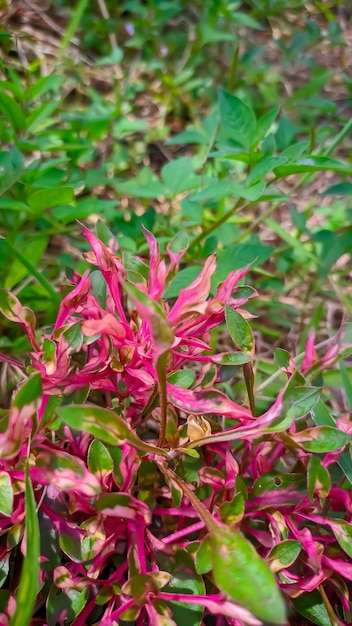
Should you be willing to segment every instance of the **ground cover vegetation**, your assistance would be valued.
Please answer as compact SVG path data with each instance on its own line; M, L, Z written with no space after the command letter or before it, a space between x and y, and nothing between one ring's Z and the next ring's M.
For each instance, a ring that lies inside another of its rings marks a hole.
M350 3L336 0L161 1L65 0L2 0L0 42L0 281L0 623L6 626L45 625L259 626L263 624L337 626L351 623L352 540L351 467L352 350L351 299L351 99L352 17Z

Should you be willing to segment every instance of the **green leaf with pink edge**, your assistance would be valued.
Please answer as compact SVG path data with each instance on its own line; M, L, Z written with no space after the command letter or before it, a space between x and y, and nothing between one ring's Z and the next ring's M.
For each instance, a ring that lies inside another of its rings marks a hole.
M296 433L289 433L291 434L286 436L291 439L298 447L308 452L321 453L325 453L339 449L351 442L351 437L349 434L335 428L327 426L323 426L321 427L315 427L303 430Z
M138 437L129 425L123 418L113 411L92 405L76 405L64 406L57 409L57 413L60 419L66 424L72 428L84 432L88 432L98 439L108 444L115 446L119 446L126 442L143 451L168 456L166 451L162 449L144 442Z
M352 558L352 525L347 522L343 520L335 520L329 519L329 525L342 549Z
M259 618L272 624L286 624L286 613L284 600L278 587L275 578L268 565L258 554L252 544L246 540L242 534L228 527L221 525L216 532L211 532L211 545L214 582L219 588Z
M301 551L303 545L298 541L289 539L283 541L276 545L272 549L266 559L272 572L276 573L277 572L288 567L294 563Z
M307 481L308 497L312 502L315 497L324 498L328 496L331 486L331 478L328 470L322 463L318 456L313 455L310 459L308 464Z

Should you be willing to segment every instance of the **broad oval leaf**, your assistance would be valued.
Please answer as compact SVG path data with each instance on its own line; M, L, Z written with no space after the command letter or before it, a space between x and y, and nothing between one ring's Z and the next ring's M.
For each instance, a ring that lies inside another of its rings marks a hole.
M254 341L251 327L245 319L236 311L226 304L225 309L225 314L227 327L233 341L237 348L244 352L253 356L254 348Z
M239 99L224 89L220 89L218 97L220 118L222 132L228 137L234 140L247 150L253 142L256 126L256 121L253 111L248 107Z
M297 558L301 551L302 545L299 541L293 540L288 539L283 541L275 546L270 552L267 558L271 571L276 572L281 570L292 565Z
M11 516L13 511L13 502L14 496L11 479L7 471L2 471L0 474L0 514L7 516Z
M218 531L211 534L211 544L214 581L219 588L241 604L259 618L274 624L284 624L286 620L285 605L274 576L266 562L260 557L251 543L240 533L222 525Z

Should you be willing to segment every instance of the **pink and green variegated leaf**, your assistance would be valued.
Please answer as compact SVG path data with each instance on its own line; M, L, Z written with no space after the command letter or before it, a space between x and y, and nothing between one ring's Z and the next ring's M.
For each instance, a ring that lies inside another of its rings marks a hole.
M302 549L302 544L298 541L290 539L287 539L274 546L274 547L270 552L266 559L272 572L277 572L283 569L287 568L295 562L299 555Z
M153 343L154 361L157 361L158 357L170 349L174 342L174 335L171 327L167 320L164 312L160 304L138 289L133 285L129 283L125 283L125 290L132 299L141 318L147 321L150 328L151 339Z
M127 493L113 493L105 494L99 497L95 505L97 510L110 517L115 517L130 520L138 523L142 523L147 525L151 523L151 512L148 506L141 501Z
M101 485L100 480L88 470L82 460L74 456L59 449L46 449L37 453L36 460L36 465L31 467L31 478L37 482L44 484L53 484L56 488L67 491L72 490L87 496L93 496L101 491Z
M8 319L19 324L25 332L31 344L35 350L40 350L39 345L37 341L35 332L36 322L35 316L32 310L27 307L22 306L21 302L19 301L17 297L7 290L0 288L0 312Z
M40 374L35 374L24 383L17 392L10 407L7 427L4 433L0 434L0 458L5 459L10 459L15 457L19 452L25 438L30 436L32 428L32 420L36 415L39 406L42 389Z
M89 269L83 275L75 288L61 301L55 325L55 329L60 328L73 313L75 313L78 306L84 304L84 303L91 288L91 284L89 276Z
M252 420L253 417L250 411L234 402L223 392L213 389L206 389L198 391L193 391L188 389L184 389L167 383L168 400L176 407L188 413L199 415L200 414L211 414L222 415L233 419L244 420Z
M315 334L314 332L310 334L306 343L306 347L304 359L301 366L301 371L303 375L314 365L317 360L317 355L314 344L315 340Z
M324 453L340 449L351 442L351 437L349 434L335 428L327 426L320 426L307 429L289 435L289 438L299 447L307 452Z
M211 256L205 261L204 266L198 277L186 288L180 290L180 293L168 316L169 323L173 326L179 323L185 315L191 311L207 298L209 294L211 286L211 277L215 271L216 267L216 261L215 256Z
M165 286L166 278L167 274L165 261L160 259L160 251L159 246L153 234L145 228L143 226L143 233L147 241L149 247L150 259L148 279L148 294L152 299L157 300L162 296Z
M110 336L122 343L126 336L126 332L124 326L110 313L108 313L100 319L89 320L85 320L81 325L81 329L83 333L86 337L93 337L102 334Z
M120 316L121 321L127 322L123 305L122 286L122 282L125 278L126 273L123 265L97 237L87 229L85 227L83 232L93 251L93 260L89 255L89 260L97 264L108 286L119 316Z
M344 520L329 520L329 525L342 549L345 551L348 556L352 558L352 524L351 524Z
M167 456L167 452L162 449L146 443L140 439L126 421L119 415L113 411L92 405L87 404L85 405L75 405L58 407L57 411L58 415L62 421L72 428L78 430L89 433L98 439L114 446L120 446L126 442L137 448L146 452Z

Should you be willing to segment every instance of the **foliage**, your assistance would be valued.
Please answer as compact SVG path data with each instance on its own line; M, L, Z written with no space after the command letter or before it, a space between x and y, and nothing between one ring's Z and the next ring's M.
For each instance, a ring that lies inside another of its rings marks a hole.
M2 507L3 529L8 544L2 563L4 582L19 557L17 546L26 520L27 531L38 524L34 506L25 520L23 498L31 500L30 484L25 487L24 450L28 455L29 474L35 493L40 532L41 571L37 589L23 561L22 577L32 581L32 597L40 623L54 624L65 616L69 623L115 624L120 620L142 620L148 616L150 623L201 623L203 613L222 615L227 623L260 624L262 620L283 625L286 612L281 591L286 598L287 608L305 614L302 602L307 592L318 590L320 610L347 622L349 614L348 584L350 580L351 532L348 487L352 472L336 465L345 458L351 431L349 416L332 417L314 384L318 372L352 350L347 330L319 360L311 340L299 369L289 359L280 365L289 380L268 409L259 416L221 391L221 371L231 363L239 363L245 374L255 358L254 347L247 348L251 331L243 305L254 294L238 285L246 270L232 271L210 298L210 279L215 270L215 256L208 257L198 277L171 302L162 297L187 250L178 237L167 246L168 262L162 259L154 235L144 231L150 250L150 265L137 258L131 271L129 256L120 253L105 227L97 226L106 243L85 228L84 234L93 250L86 256L93 269L73 277L73 289L62 299L53 331L35 335L35 315L25 310L15 296L4 290L1 295L2 314L22 325L32 346L27 363L17 362L23 381L9 409L3 413L0 446L4 486ZM235 352L216 353L208 343L211 330L226 320L234 342ZM22 591L10 582L8 601L1 618L3 623L15 623ZM246 378L248 396L253 398L253 377ZM320 425L322 409L334 425ZM49 596L44 621L39 617L45 597Z
M0 520L2 531L0 566L0 622L6 624L135 624L246 625L268 623L335 625L351 621L351 503L350 410L352 406L350 301L351 209L350 79L347 73L349 10L337 1L307 3L302 0L174 1L51 0L43 6L6 0L0 4L2 26L0 70L0 281L1 339Z

